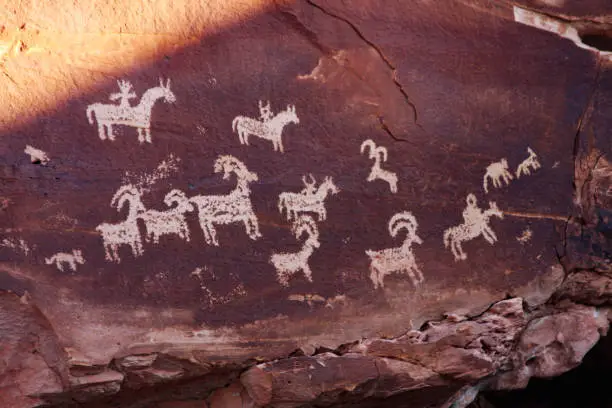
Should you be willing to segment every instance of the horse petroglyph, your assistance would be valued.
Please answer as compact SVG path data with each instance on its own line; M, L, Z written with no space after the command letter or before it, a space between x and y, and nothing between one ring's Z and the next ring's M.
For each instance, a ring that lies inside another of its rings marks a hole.
M309 174L309 182L305 176L301 177L305 187L300 193L284 192L279 195L278 208L281 214L286 210L287 220L297 217L298 214L308 212L316 213L321 221L326 219L327 213L325 206L325 201L329 193L335 195L340 191L334 183L331 177L325 177L323 182L318 187L315 187L316 181L312 174Z
M223 155L218 157L214 164L214 173L223 172L223 179L227 180L233 172L237 178L237 184L235 189L226 195L202 196L192 196L189 200L198 210L199 221L207 244L217 246L219 245L214 224L244 223L247 234L252 240L256 240L262 236L259 230L258 220L254 212L250 198L251 191L249 187L250 183L258 180L257 174L249 171L243 162L230 155Z
M312 282L312 272L309 266L308 261L314 250L320 246L318 228L313 218L308 215L300 215L294 222L292 226L292 231L296 239L300 239L305 233L307 236L299 252L293 253L276 253L271 256L270 263L276 268L277 274L277 279L281 285L288 286L288 281L291 276L301 271L303 272L308 281Z
M259 100L260 119L255 119L244 116L236 116L232 122L232 127L233 131L238 133L240 144L249 145L248 138L250 134L272 142L274 151L284 152L282 141L282 132L285 126L290 123L299 124L299 119L293 105L288 105L286 110L280 112L274 117L269 102L264 106Z
M466 199L467 205L462 214L464 222L459 225L451 227L444 231L443 238L444 244L446 248L450 247L456 261L467 259L467 255L462 248L461 243L465 241L469 241L476 238L481 235L492 245L497 241L497 237L489 225L489 220L493 215L503 220L503 214L498 208L495 202L489 202L489 209L482 211L477 205L477 201L474 194L468 194Z
M190 241L189 229L185 217L185 213L193 211L194 207L189 201L184 192L177 189L173 189L164 197L164 203L169 207L176 203L176 206L165 211L161 211L149 209L137 216L144 221L146 229L146 240L157 244L161 235L167 235L174 234L187 241Z
M366 250L366 254L371 258L370 276L375 288L384 287L384 280L385 276L393 273L404 273L408 275L415 287L424 281L424 277L416 262L412 247L413 244L423 244L421 238L417 236L416 232L418 225L416 219L412 213L408 211L404 211L396 214L389 220L388 229L391 237L395 237L403 228L406 232L406 236L402 245L398 247L384 249L378 251L370 250Z
M39 163L43 165L44 165L48 164L49 160L50 160L47 154L43 151L39 149L37 149L29 145L26 145L26 149L25 147L24 153L30 156L31 163Z
M138 216L146 211L140 199L140 193L137 188L131 185L124 185L118 189L111 201L111 206L120 211L127 202L128 206L128 214L126 220L115 224L103 223L97 226L96 230L101 234L105 251L105 258L110 261L119 263L121 261L118 251L120 246L127 245L131 247L134 257L142 256L143 252L142 241L138 226Z
M516 171L516 179L520 178L521 174L528 175L532 174L530 168L535 171L541 167L540 163L535 152L529 147L527 146L528 156L518 167Z
M58 270L62 272L64 271L64 264L67 264L72 270L76 272L77 268L77 264L84 264L85 260L80 249L73 249L71 253L59 252L49 258L45 258L45 264L50 265L55 264Z
M150 125L151 121L151 112L154 104L158 99L162 99L167 103L174 103L177 99L170 89L170 80L168 79L165 84L160 78L160 86L151 88L144 93L138 105L134 106L130 106L129 99L135 98L136 94L132 92L132 86L130 82L121 80L117 82L121 91L110 95L110 100L113 101L119 100L119 104L109 104L95 103L88 106L86 112L90 124L94 125L94 117L97 122L99 136L101 140L107 139L114 141L116 136L113 132L113 125L123 125L137 128L139 143L147 142L151 143Z
M398 179L396 173L386 170L381 168L381 163L387 161L388 155L387 149L381 145L377 147L371 139L367 139L361 144L360 151L362 154L369 149L369 159L374 160L374 163L368 176L366 181L370 182L379 179L388 183L392 193L397 193L397 183Z

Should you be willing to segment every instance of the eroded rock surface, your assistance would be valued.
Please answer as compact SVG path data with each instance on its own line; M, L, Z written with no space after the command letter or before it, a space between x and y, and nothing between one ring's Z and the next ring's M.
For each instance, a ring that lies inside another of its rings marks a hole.
M0 164L0 406L174 407L425 406L466 407L483 390L524 388L532 377L549 378L574 368L608 330L612 266L612 147L610 135L610 50L605 48L610 11L599 2L527 1L359 2L359 7L325 0L182 2L92 2L66 7L25 1L3 8L5 25L0 32L2 78Z

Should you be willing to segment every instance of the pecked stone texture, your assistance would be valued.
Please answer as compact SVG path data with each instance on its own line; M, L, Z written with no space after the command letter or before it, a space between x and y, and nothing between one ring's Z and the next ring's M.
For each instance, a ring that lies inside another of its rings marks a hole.
M0 368L1 402L8 406L168 407L427 406L467 406L481 390L525 387L531 377L550 377L575 367L608 328L612 203L609 55L568 36L572 28L600 28L609 18L597 1L578 3L542 1L359 2L359 7L325 0L184 2L86 2L69 8L25 1L2 10L0 123L0 281L3 364ZM132 107L153 87L166 94L151 107L150 136L128 124L115 126L113 136L98 128L105 111L87 112L96 103ZM207 227L198 208L179 210L182 197L223 197L233 191L250 199L236 214ZM312 221L292 221L278 206L283 192L307 196L327 179L334 184ZM298 117L281 129L282 147L254 134L241 140L238 117L267 118L283 111ZM102 230L129 220L132 226L115 252ZM452 239L482 223L469 218L488 210L487 226L452 251ZM300 252L298 269L283 271L274 255ZM152 223L173 205L184 218L184 224ZM517 6L529 10L545 27L517 21ZM378 251L397 247L401 257L395 266ZM387 158L375 172L369 154ZM399 213L403 224L387 225Z

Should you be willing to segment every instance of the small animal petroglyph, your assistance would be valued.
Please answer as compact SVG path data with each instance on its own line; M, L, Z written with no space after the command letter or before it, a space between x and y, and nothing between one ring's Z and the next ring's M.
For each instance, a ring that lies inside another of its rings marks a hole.
M161 211L149 209L137 216L144 221L146 229L146 240L155 244L159 243L159 238L163 235L169 235L173 234L187 241L190 241L189 229L185 218L185 214L194 210L193 206L183 191L177 189L173 189L164 197L164 203L169 207L176 203L176 206L165 211Z
M408 275L414 285L417 286L424 281L424 277L416 262L412 247L413 244L422 244L421 238L417 236L416 232L418 225L416 219L412 213L408 211L404 211L396 214L389 220L388 229L391 237L395 237L402 229L406 230L406 238L401 246L376 251L372 250L366 250L366 254L370 257L371 261L370 269L371 273L370 276L375 288L384 287L384 280L385 276L393 273L404 273Z
M292 231L296 239L300 239L305 233L307 236L300 251L293 253L283 253L273 254L270 259L270 263L276 268L277 274L277 279L281 285L288 286L288 281L291 276L301 271L303 272L308 281L312 282L312 272L309 266L308 261L314 250L320 246L318 228L313 218L308 215L300 215L294 222L292 226Z
M293 105L288 105L286 110L282 111L274 117L269 102L265 105L259 100L260 120L244 116L236 116L232 122L232 127L233 131L238 133L240 144L249 145L248 138L250 134L272 142L274 151L284 152L284 148L282 142L282 132L285 126L290 123L299 124L299 119Z
M489 209L482 211L477 205L477 201L474 194L468 194L466 199L467 205L462 214L464 222L457 226L451 227L443 232L443 240L446 248L450 247L456 261L467 259L467 255L463 250L460 243L474 239L481 235L492 245L497 241L497 237L489 225L489 220L493 215L503 220L503 214L498 208L495 202L489 202Z
M96 230L101 234L105 251L105 258L110 261L119 263L121 261L118 251L120 246L127 245L131 247L134 258L143 255L143 249L141 237L138 227L138 216L146 211L140 199L140 192L133 185L124 185L118 189L111 201L111 206L120 211L127 202L128 206L128 216L125 220L116 224L103 223L97 226Z
M360 151L362 154L369 148L369 158L375 161L368 176L366 181L370 182L379 179L388 183L392 193L397 193L397 183L398 179L396 173L386 170L381 168L381 163L387 161L388 155L387 149L381 145L377 147L371 139L367 139L361 144Z
M284 192L279 195L278 208L280 213L286 212L287 220L297 217L298 214L310 212L318 215L320 221L325 220L327 215L325 205L325 201L329 193L335 195L340 191L334 183L331 177L325 177L323 182L317 188L315 187L316 181L312 174L309 174L309 182L305 176L301 177L305 187L300 193Z
M486 193L488 193L488 180L491 179L494 187L499 188L502 186L502 180L507 186L513 178L512 174L509 172L507 160L504 158L499 161L491 164L487 167L486 172L483 178L483 187Z
M535 171L541 167L540 163L535 152L529 147L527 147L528 154L529 154L527 158L519 165L516 171L516 179L520 178L521 174L528 175L532 174L530 168Z
M31 163L39 163L43 165L44 165L48 164L49 160L50 160L47 154L43 151L35 148L29 145L26 145L26 147L24 151L24 153L30 156Z
M244 223L247 234L252 240L256 240L262 236L259 230L258 220L254 212L250 198L251 191L249 185L253 182L258 180L257 174L249 171L244 163L231 155L222 155L217 158L214 165L214 173L223 172L223 179L227 180L233 172L237 178L236 188L227 195L202 196L192 196L189 200L198 210L199 221L207 244L217 246L219 245L216 234L215 224Z
M64 264L67 264L72 270L76 272L77 268L77 264L84 264L85 260L80 249L73 249L71 253L59 252L49 258L45 258L45 264L50 265L55 264L58 270L62 272L64 271Z
M111 101L119 101L119 105L96 103L92 104L87 107L86 113L90 124L94 125L94 117L97 122L99 136L101 140L109 139L110 141L114 141L116 137L113 131L113 125L123 125L137 128L139 143L147 142L151 144L151 137L150 128L152 107L157 100L160 99L167 103L174 103L177 99L170 89L170 80L168 79L165 84L160 78L160 83L158 87L151 88L143 94L138 105L130 107L129 100L137 96L132 90L131 82L122 80L118 81L120 92L112 94L109 97Z

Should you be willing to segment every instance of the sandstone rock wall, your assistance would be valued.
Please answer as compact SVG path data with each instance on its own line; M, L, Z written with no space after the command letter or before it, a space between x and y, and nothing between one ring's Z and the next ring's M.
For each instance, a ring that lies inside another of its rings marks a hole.
M0 166L0 323L1 331L0 400L7 406L321 406L467 406L481 390L524 388L531 377L552 377L573 368L608 329L612 217L612 143L608 132L610 51L606 49L610 11L600 2L538 1L358 2L244 0L200 2L21 2L3 7Z

